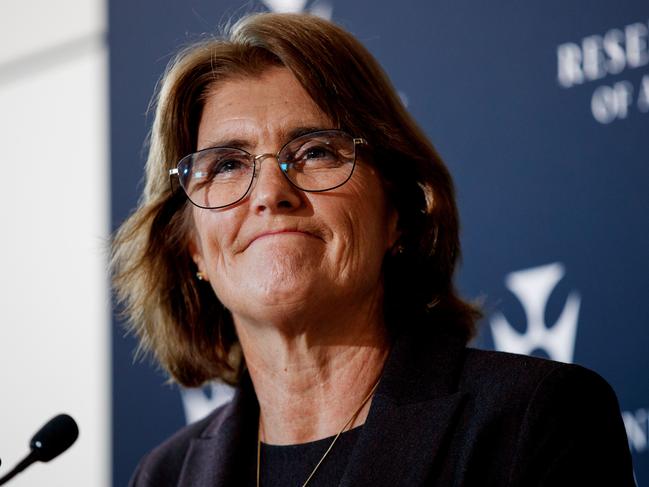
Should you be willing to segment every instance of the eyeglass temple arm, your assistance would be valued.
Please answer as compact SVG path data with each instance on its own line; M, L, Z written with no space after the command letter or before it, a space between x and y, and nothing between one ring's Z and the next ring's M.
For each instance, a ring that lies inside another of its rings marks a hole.
M176 168L172 168L174 169L169 169L169 176L178 175L178 169Z

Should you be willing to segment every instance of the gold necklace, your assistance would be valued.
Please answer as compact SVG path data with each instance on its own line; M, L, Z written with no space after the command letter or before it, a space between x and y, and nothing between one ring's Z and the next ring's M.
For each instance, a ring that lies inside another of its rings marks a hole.
M357 409L343 426L342 428L334 438L326 451L314 468L309 476L301 486L304 487L307 485L314 475L333 447L339 437L345 430L355 419L365 405L374 393L380 380L380 375L379 377L368 394ZM261 416L260 416L258 432L257 459L256 486L260 487L260 461L261 439Z

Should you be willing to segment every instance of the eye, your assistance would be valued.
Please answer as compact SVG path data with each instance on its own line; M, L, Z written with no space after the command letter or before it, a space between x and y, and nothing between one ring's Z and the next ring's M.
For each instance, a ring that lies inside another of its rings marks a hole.
M252 164L247 154L232 150L226 150L220 149L208 154L202 165L203 169L203 177L210 181L230 180L235 178L247 176L249 172L252 168Z
M334 150L326 144L311 142L300 147L292 157L292 162L295 167L305 169L312 168L329 167L333 165L337 165L339 160L338 156Z
M318 159L328 157L333 157L333 153L327 148L323 146L314 146L307 149L304 154L301 158L306 159Z
M196 162L193 168L192 175L192 183L195 189L198 189L211 186L215 184L237 184L241 181L249 177L252 170L252 165L247 155L233 150L224 150L219 148L211 151L206 151L200 154L201 156Z
M228 174L235 173L239 171L245 170L245 163L240 160L231 158L215 161L210 168L209 173L211 177L216 177Z

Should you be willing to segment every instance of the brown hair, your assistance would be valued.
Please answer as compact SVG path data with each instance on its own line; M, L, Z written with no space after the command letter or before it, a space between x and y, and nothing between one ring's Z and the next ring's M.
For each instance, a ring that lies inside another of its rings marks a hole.
M325 114L340 128L369 141L364 156L377 167L384 180L390 202L398 210L401 253L385 256L384 273L386 322L391 327L407 326L398 322L404 311L429 314L431 324L451 323L455 334L468 341L480 312L459 298L453 286L453 273L460 254L458 217L451 175L425 135L404 108L388 78L372 55L351 35L334 24L314 16L297 14L257 14L245 17L231 27L223 38L206 40L183 50L168 66L159 89L146 169L146 186L138 208L121 226L113 243L112 264L116 295L140 340L141 350L150 351L178 383L193 387L215 378L236 382L244 364L230 314L218 300L209 284L194 279L196 268L187 249L192 223L190 204L181 192L171 192L168 173L181 157L196 150L197 131L206 94L215 83L235 77L257 76L270 66L283 66L290 70Z

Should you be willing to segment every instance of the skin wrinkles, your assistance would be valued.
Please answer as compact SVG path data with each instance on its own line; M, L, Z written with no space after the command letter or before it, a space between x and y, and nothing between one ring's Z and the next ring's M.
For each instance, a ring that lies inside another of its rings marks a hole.
M189 249L200 271L206 275L219 299L231 312L260 405L265 440L280 444L308 441L336 434L378 377L389 348L382 316L383 290L381 268L384 256L398 239L397 214L388 205L379 175L358 157L354 174L346 184L329 192L309 193L299 190L286 179L273 157L263 158L249 195L234 206L216 210L193 209L194 230ZM258 78L232 80L221 83L208 95L199 126L197 148L211 147L214 142L236 140L252 154L277 153L294 133L302 128L330 129L334 127L287 69L271 68ZM287 229L292 231L255 238L262 234ZM363 423L369 404L357 419Z

